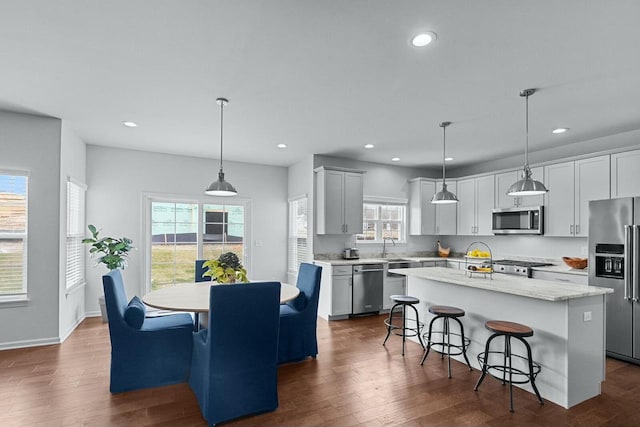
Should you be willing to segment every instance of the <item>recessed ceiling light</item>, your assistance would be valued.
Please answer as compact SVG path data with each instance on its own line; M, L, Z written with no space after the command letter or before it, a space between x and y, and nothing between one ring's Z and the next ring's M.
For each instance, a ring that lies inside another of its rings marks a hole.
M557 134L561 134L566 132L570 129L568 128L557 128L553 130L552 133Z
M287 145L283 143L279 143L281 144L277 144L277 148L283 149L288 147L287 146Z
M136 123L132 121L123 121L122 123L124 126L134 128L138 126L137 123Z
M419 34L415 36L411 39L411 44L415 47L423 47L428 45L437 39L437 35L435 33L431 32L425 32Z
M400 158L398 157L394 157L390 160L394 162L400 161Z
M364 148L371 149L369 148L374 148L375 146L376 145L372 144L368 143L370 144L366 144L365 143Z
M447 157L443 160L448 161L452 161L453 159L453 157Z

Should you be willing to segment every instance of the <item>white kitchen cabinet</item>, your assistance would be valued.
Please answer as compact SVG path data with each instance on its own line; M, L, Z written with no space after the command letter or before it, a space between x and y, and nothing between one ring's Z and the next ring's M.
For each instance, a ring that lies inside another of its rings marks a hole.
M385 275L383 283L383 309L388 310L395 304L390 298L391 295L406 295L406 276L396 275L391 275L393 276Z
M640 169L640 150L611 154L611 198L630 197L640 196Z
M363 177L364 171L323 166L315 169L317 194L316 205L316 234L358 234L363 232Z
M551 236L569 236L588 237L588 204L590 200L606 199L610 197L609 176L609 155L595 157L545 166L545 184L549 190L545 197L545 234Z
M323 268L322 273L318 309L318 315L323 318L328 320L347 319L352 310L352 265L332 265L329 263L315 261L315 263Z
M525 207L536 206L544 205L544 195L526 196L508 196L507 192L511 185L521 179L522 175L522 169L519 170L495 174L495 208L502 208ZM533 178L544 183L544 171L542 167L531 168Z
M457 203L452 203L450 204L435 204L435 235L456 235L457 231ZM447 181L447 189L457 195L457 181ZM440 191L442 188L442 182L436 182L436 191Z
M492 235L492 211L494 207L494 174L485 176L457 181L457 196L459 201L457 205L457 235Z
M410 193L409 206L409 235L435 235L435 205L430 203L433 196L435 194L436 186L433 180L422 178L417 178L409 180Z

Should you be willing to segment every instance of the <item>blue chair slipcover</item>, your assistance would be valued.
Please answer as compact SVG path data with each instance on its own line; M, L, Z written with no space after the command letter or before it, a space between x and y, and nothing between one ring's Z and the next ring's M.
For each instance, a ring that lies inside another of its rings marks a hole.
M303 360L310 356L315 358L318 352L316 328L317 328L317 318L319 294L322 268L308 263L302 263L298 272L297 285L301 293L297 298L280 307L280 331L278 364Z
M203 277L202 274L210 269L207 267L203 267L203 264L208 260L196 260L195 263L195 282L211 281L213 279L209 276Z
M277 366L280 286L280 282L254 282L239 284L212 286L210 290L209 328L195 334L193 340L193 358L189 384L197 398L203 417L211 425L243 416L274 410L278 407L277 382Z
M121 271L116 269L103 276L103 283L111 343L111 358L110 391L115 393L184 382L188 381L192 352L193 322L191 316L185 313L152 318L144 318L139 328L132 327L125 321L125 311L128 307Z

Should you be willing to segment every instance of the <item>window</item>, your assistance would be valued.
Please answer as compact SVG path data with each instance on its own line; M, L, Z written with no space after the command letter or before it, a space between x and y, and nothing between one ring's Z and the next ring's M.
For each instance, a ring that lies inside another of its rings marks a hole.
M357 241L367 243L380 243L386 238L390 238L400 242L406 242L406 204L390 203L371 203L365 202L363 206L363 233L356 235Z
M25 295L27 291L27 256L28 180L26 173L6 172L0 171L0 298L8 300Z
M196 200L184 201L155 198L148 198L150 215L150 235L148 239L151 257L148 275L152 290L180 283L190 283L194 281L196 259L215 259L222 253L232 251L238 256L245 268L249 267L248 251L245 245L248 241L247 237L247 228L248 202L236 199L236 203L212 204Z
M84 235L85 213L85 200L86 186L73 182L68 178L67 185L67 220L66 243L66 287L67 289L84 284L85 280L84 275L84 269L85 259L82 241Z
M289 201L289 230L288 235L289 239L288 246L288 269L291 271L298 271L300 263L308 260L309 256L307 218L307 197L303 197Z

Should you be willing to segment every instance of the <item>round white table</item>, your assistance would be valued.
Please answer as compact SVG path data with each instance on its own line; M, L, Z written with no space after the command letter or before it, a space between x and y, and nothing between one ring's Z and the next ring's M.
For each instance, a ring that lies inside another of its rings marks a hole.
M197 282L180 284L159 289L144 295L142 299L145 304L159 309L200 313L209 311L209 306L210 286L242 286L242 283L234 284L219 284L216 282ZM295 286L281 282L280 304L284 303L295 299L299 294L299 289Z

